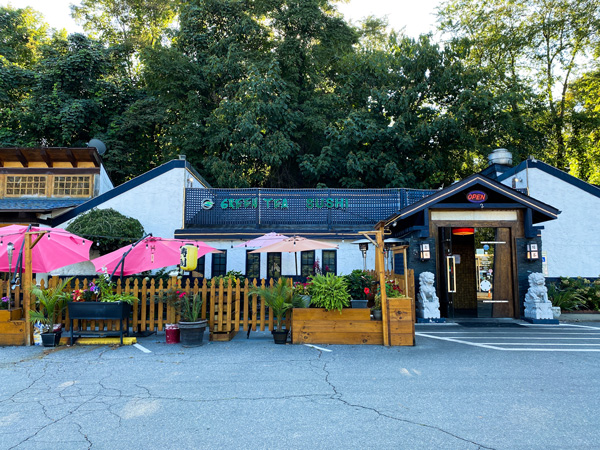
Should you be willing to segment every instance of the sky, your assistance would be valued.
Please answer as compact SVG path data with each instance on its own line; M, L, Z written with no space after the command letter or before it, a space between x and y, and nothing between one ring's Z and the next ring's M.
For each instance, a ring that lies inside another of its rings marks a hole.
M355 22L367 16L372 15L379 17L387 16L390 26L397 30L403 29L408 36L416 37L420 34L434 32L436 20L433 14L440 0L350 0L345 3L338 3L338 8L348 20ZM78 0L0 0L0 5L5 6L10 5L16 8L24 8L29 6L43 14L47 22L54 28L66 28L68 32L82 31L81 27L77 26L70 16L69 4L78 4Z

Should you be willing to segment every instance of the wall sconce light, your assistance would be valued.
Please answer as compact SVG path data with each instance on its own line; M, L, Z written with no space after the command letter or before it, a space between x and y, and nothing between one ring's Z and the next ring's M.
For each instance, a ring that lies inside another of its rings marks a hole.
M428 243L420 243L419 246L419 252L421 261L425 261L430 259L431 258L430 247Z
M529 260L535 260L539 259L538 243L529 243L527 244L526 259Z

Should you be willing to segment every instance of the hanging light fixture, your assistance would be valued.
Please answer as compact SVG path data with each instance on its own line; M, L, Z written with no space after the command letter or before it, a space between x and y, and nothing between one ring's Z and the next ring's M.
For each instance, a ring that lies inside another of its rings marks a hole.
M452 230L452 234L455 235L473 235L474 233L474 228L464 227L460 227L462 228L453 228Z

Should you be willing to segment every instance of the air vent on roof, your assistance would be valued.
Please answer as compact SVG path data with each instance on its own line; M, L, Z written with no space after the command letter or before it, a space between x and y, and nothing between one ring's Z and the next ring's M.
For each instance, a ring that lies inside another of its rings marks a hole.
M497 164L503 165L512 166L512 153L506 149L502 148L499 148L492 151L488 156L488 160L490 165Z

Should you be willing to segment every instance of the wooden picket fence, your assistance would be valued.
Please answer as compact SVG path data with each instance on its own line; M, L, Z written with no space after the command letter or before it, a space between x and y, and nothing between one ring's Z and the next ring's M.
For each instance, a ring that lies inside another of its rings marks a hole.
M228 284L226 280L220 278L219 283L211 283L205 279L201 282L197 279L192 283L189 279L182 285L181 281L174 277L166 281L153 279L145 280L127 278L122 285L119 279L116 283L116 292L130 294L138 298L138 302L134 304L130 326L133 332L163 331L167 323L177 323L179 318L176 308L168 302L168 295L174 295L174 291L184 292L189 295L200 295L203 300L201 312L201 318L208 320L211 337L215 340L229 340L239 329L257 331L272 330L274 320L272 310L265 305L258 296L249 294L252 288L272 286L277 282L272 279L267 283L265 279L236 281ZM82 329L95 330L118 330L118 321L82 321ZM69 290L88 290L90 279L74 279L67 285ZM61 317L61 322L66 330L70 330L70 322L67 309ZM21 307L20 291L14 290L11 298L16 299L15 308ZM48 287L54 287L63 280L53 276L48 283ZM0 292L7 292L9 282L0 281ZM40 288L46 288L45 282L41 281ZM32 301L32 309L37 308ZM75 328L81 324L74 323Z
M274 317L271 309L266 307L259 296L249 294L253 288L272 286L278 281L272 280L246 280L229 283L224 279L220 279L218 283L212 283L208 280L187 280L182 284L178 278L171 278L167 281L151 279L127 278L122 285L119 279L116 283L116 292L130 294L138 298L138 302L134 304L130 326L134 333L153 332L163 331L167 323L177 323L179 319L176 308L167 301L169 295L173 295L175 290L191 295L200 295L203 300L201 313L201 317L207 320L212 340L229 340L239 331L257 331L273 330ZM81 324L75 322L74 326L83 330L106 331L118 330L118 321L81 321ZM73 279L68 285L69 290L87 290L91 279ZM408 270L408 297L415 300L414 271ZM385 279L394 279L404 290L404 276L388 272ZM15 308L21 307L21 292L18 286L10 295L15 301ZM70 330L70 322L67 309L61 317L61 321L66 331ZM9 282L0 280L0 291L6 296L9 292ZM49 279L48 286L53 287L62 281L57 276ZM286 325L289 329L291 324L290 317L286 317ZM40 286L43 290L46 286L43 281ZM37 307L32 300L32 310ZM285 279L287 283L292 283L292 279Z

